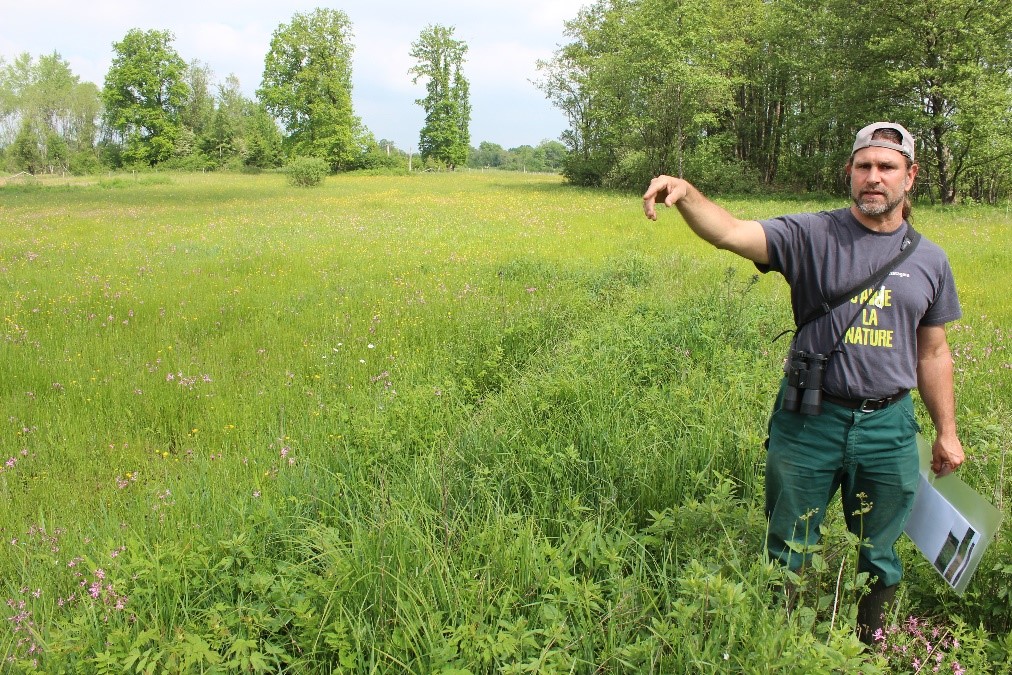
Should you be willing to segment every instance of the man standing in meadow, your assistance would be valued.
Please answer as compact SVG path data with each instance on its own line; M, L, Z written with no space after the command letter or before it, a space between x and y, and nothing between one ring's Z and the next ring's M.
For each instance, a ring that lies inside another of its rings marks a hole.
M796 329L785 364L785 373L769 424L766 471L767 553L792 570L801 569L817 539L828 502L839 488L848 528L863 540L857 566L876 580L858 605L858 637L870 644L903 574L895 546L910 513L918 484L917 424L909 391L916 386L937 431L932 450L932 470L941 477L959 468L965 457L956 431L952 360L944 325L962 316L951 269L944 251L909 228L910 192L918 172L911 133L898 124L883 122L869 125L858 133L846 169L853 203L848 209L783 216L761 221L737 219L684 180L668 176L654 178L643 197L645 216L656 221L655 202L676 207L692 230L705 241L753 261L762 272L777 271L789 282Z

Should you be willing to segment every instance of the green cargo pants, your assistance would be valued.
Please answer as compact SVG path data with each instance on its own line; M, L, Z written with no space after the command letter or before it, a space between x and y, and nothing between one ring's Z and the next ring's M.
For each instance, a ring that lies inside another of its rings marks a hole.
M902 566L894 547L910 514L919 481L919 461L916 438L919 429L914 416L912 401L908 396L881 410L866 412L824 402L822 415L812 416L782 410L783 384L770 420L766 473L766 509L769 526L767 537L768 555L795 571L809 559L811 547L819 541L819 529L830 501L840 489L844 514L848 529L864 541L859 557L858 569L877 577L886 587L898 583L902 575Z

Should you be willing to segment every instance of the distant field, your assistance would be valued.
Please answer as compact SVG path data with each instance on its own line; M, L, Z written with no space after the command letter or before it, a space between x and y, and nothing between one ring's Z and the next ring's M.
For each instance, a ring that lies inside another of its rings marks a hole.
M790 324L784 281L697 241L672 210L653 223L642 217L638 196L572 188L555 176L491 173L335 176L316 189L294 189L281 176L154 174L45 181L41 186L0 186L0 404L0 598L7 603L0 656L14 671L177 672L754 672L760 667L851 668L860 661L848 630L824 599L850 562L846 553L824 551L830 569L813 581L810 613L787 613L770 598L783 574L762 562L761 445L785 341L769 342ZM950 253L966 317L950 331L957 369L960 425L971 459L961 476L1006 510L1012 391L1010 213L1005 208L916 206L915 226ZM1004 533L958 604L911 548L906 554L911 579L902 608L939 622L964 617L963 641L983 622L982 638L996 660L1009 648L1010 541ZM838 206L832 201L728 199L721 202L746 218Z

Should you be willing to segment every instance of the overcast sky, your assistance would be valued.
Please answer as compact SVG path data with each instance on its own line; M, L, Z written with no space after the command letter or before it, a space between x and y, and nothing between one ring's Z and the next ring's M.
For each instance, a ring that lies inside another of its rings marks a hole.
M580 8L592 0L345 0L341 2L313 0L0 0L0 54L8 63L25 51L35 58L55 51L68 61L74 74L101 87L112 59L112 46L132 28L170 30L175 36L174 47L184 61L198 60L210 66L218 83L234 72L250 98L260 83L265 57L273 31L297 12L309 13L318 6L339 9L348 14L354 34L353 97L354 110L377 139L391 139L403 150L416 148L424 114L413 101L424 96L423 84L412 85L408 70L415 64L409 55L411 44L428 24L455 27L455 37L469 45L463 72L471 84L472 121L471 130L472 146L486 140L509 148L558 138L567 122L530 81L538 78L536 60L549 58L564 41L564 21L575 18Z

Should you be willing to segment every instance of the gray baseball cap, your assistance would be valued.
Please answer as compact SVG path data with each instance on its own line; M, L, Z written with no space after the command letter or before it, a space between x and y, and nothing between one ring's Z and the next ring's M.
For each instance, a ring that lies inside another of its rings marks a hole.
M903 154L912 162L914 161L914 139L908 130L899 124L888 122L875 122L864 127L857 134L851 156L859 150L868 147L881 147L893 149ZM902 142L898 144L887 138L881 138L873 139L873 134L880 129L893 129L900 134Z

